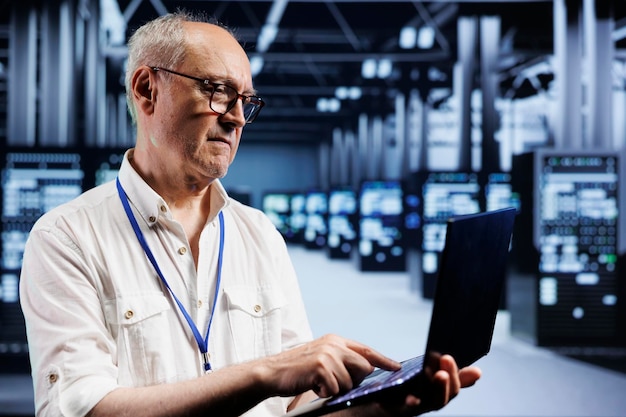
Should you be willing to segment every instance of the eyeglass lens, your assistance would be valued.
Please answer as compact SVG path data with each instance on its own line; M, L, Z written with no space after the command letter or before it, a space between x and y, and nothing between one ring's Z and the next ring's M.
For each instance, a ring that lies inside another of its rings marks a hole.
M226 85L215 85L211 98L210 105L213 111L222 114L229 112L237 103L240 98L243 100L243 113L247 123L251 123L255 118L262 106L260 101L255 97L241 97L235 89Z

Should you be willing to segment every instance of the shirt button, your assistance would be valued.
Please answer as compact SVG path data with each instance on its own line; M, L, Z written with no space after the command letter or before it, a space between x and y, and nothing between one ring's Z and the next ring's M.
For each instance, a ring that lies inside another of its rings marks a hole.
M165 205L161 205L160 208L161 212L165 213L167 210L166 206Z
M134 312L131 310L129 310L125 312L124 316L126 319L130 319L134 316Z
M202 300L198 300L197 303L197 307L200 308L201 308L203 304Z
M257 314L258 313L262 310L262 307L261 306L257 304L257 305L254 306L254 310Z
M152 223L156 221L156 217L154 216L150 216L148 220Z
M52 384L56 383L58 379L58 375L56 374L50 374L48 377L49 382Z
M181 247L178 249L178 253L181 255L183 255L187 252L187 248L185 247Z

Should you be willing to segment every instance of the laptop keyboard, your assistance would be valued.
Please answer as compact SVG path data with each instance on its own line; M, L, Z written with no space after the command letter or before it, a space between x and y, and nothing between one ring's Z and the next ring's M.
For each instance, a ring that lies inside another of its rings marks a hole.
M327 404L331 405L353 400L367 394L382 390L382 389L394 386L399 384L421 372L423 365L424 355L402 361L402 368L396 371L389 371L378 369L363 380L359 386L343 394L329 400Z

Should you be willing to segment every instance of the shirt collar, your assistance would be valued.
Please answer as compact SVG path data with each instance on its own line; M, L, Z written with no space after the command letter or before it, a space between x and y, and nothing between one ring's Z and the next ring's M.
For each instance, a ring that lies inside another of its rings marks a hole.
M172 220L171 212L167 204L163 198L149 186L137 172L131 164L129 158L132 158L133 149L129 149L125 154L118 176L120 182L129 200L148 225L152 226L157 223L160 217L170 220ZM210 209L207 223L212 222L220 211L228 205L229 197L223 186L219 180L215 179L211 184L209 189L210 195Z

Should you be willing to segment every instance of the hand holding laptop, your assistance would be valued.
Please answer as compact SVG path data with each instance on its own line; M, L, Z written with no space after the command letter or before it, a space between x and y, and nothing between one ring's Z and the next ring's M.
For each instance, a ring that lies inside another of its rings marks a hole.
M391 413L391 415L415 415L439 409L446 405L449 401L456 397L462 388L466 388L474 385L481 376L481 370L476 366L469 366L459 369L453 357L449 355L444 355L439 358L439 370L427 381L432 385L428 386L422 385L421 391L422 399L409 394L406 399L405 411L400 414Z
M409 393L404 395L383 397L377 402L367 403L351 408L343 409L332 416L359 417L390 417L415 416L442 408L458 395L461 389L474 385L481 375L481 369L475 366L469 366L459 370L454 359L449 354L439 357L439 370L419 386L419 395Z

